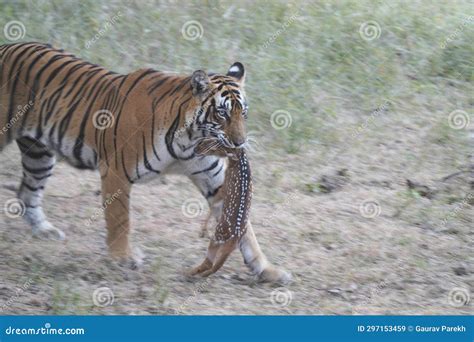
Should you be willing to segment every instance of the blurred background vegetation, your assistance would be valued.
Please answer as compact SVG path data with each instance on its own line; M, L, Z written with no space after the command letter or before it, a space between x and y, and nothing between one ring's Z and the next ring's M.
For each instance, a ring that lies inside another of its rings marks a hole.
M199 68L224 73L234 60L243 62L247 69L247 91L251 106L250 129L260 139L260 143L294 154L310 147L331 148L343 141L379 107L388 103L407 116L416 116L420 113L441 112L447 116L453 109L472 107L474 39L473 3L467 0L415 1L276 1L221 1L213 0L183 3L178 1L108 1L86 0L80 1L0 0L0 23L2 27L12 20L22 21L27 32L21 40L47 42L70 51L83 58L122 73L145 67L187 73ZM292 118L292 126L284 130L271 130L270 115L277 110L289 112ZM183 39L182 27L192 19L202 26L201 36L194 40ZM380 26L378 36L372 40L363 39L360 30L362 23L375 22ZM0 43L8 42L4 35L0 35ZM456 89L454 98L448 89ZM99 38L89 44L97 33ZM427 104L424 95L432 99Z
M0 43L10 43L2 29L15 20L22 23L24 30L17 41L45 41L122 74L146 67L189 74L196 69L225 73L234 60L242 62L247 70L246 92L250 103L249 120L250 140L255 149L251 155L255 187L252 219L262 246L272 261L292 271L299 280L290 288L296 293L290 313L352 313L353 305L368 306L366 314L458 314L472 311L470 306L454 307L446 300L452 288L472 288L472 228L473 224L474 104L474 15L472 0L342 1L208 1L0 0ZM47 267L37 304L24 304L25 308L40 307L50 313L43 300L48 297L55 313L75 313L78 306L89 312L91 294L99 279L108 279L120 299L105 312L122 313L153 313L180 306L196 288L176 277L177 267L197 261L207 242L195 240L196 232L181 227L198 227L197 219L184 217L180 210L185 199L201 196L185 179L172 178L158 186L136 190L133 207L135 236L153 261L158 260L160 267L149 267L142 275L143 293L113 274L101 262L90 266L89 249L105 250L93 231L68 229L73 251L66 264L55 247L28 243L25 251L36 251L56 267ZM190 308L190 313L249 313L282 314L281 308L272 305L267 288L258 286L246 288L224 277L225 273L206 285L210 288ZM73 210L68 213L66 196L48 196L49 215L62 226L80 227L100 203L93 190L99 189L98 176L59 165L50 192L74 189L80 194L69 201ZM17 241L28 240L20 222L0 221L7 228L0 239L0 250L10 254L1 273L14 287L31 267L11 245L11 234L17 234ZM17 152L3 155L0 162L5 184L19 177ZM292 119L285 129L274 129L273 113L287 113ZM378 217L363 216L360 207L368 200L378 206ZM237 269L243 265L236 255L227 267ZM458 125L451 119L454 112L465 120ZM52 280L64 280L64 286L51 285ZM105 234L103 225L89 229ZM4 190L0 195L14 196ZM33 262L43 263L34 255ZM80 259L86 268L77 266Z

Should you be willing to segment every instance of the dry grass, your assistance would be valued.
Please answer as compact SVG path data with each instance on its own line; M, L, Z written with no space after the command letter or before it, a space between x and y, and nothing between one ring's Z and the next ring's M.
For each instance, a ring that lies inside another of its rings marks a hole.
M200 261L207 243L197 237L202 218L188 219L181 213L181 205L186 198L200 198L197 192L186 179L170 177L133 190L133 244L141 246L148 258L142 270L131 272L109 261L105 252L105 226L101 219L89 228L83 225L99 205L99 175L59 165L46 193L45 208L52 221L69 235L66 244L33 240L24 222L0 215L0 301L10 301L5 313L136 314L167 314L179 312L189 314L471 314L473 303L458 307L448 300L452 290L458 288L470 295L474 278L472 242L474 180L470 172L442 181L443 177L473 165L473 22L470 1L373 2L369 1L268 3L207 1L203 4L180 6L174 1L113 3L90 0L78 3L48 2L0 2L0 26L17 19L26 25L26 40L48 41L122 73L141 67L189 72L199 68L223 72L235 59L244 62L248 71L247 91L251 102L250 125L255 151L251 156L255 177L255 197L251 216L263 248L273 262L294 272L297 280L286 289L293 299L285 306L271 301L274 286L252 283L237 253L210 281L189 281L180 275L179 271ZM7 188L0 191L0 204L14 196L8 185L19 184L19 155L13 145L0 155L0 179ZM104 286L114 290L114 304L101 308L92 302L93 291ZM202 38L192 41L184 39L180 29L188 20L198 20L203 28ZM367 41L358 33L362 22L376 21L381 30L379 38ZM270 117L277 109L291 114L292 124L287 129L273 129ZM87 49L85 45L110 17L120 12L119 20ZM457 109L472 121L462 129L454 129L448 115ZM375 201L381 212L374 218L362 217L359 206L366 201ZM407 178L422 186L408 189Z

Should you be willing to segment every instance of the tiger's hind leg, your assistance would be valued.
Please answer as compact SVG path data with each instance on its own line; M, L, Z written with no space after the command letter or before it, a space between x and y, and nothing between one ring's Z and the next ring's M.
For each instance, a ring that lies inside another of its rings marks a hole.
M23 176L20 188L18 194L19 199L25 207L24 219L30 224L34 236L42 238L63 240L66 236L62 231L54 227L47 219L42 208L42 200L47 179L51 176L55 161L55 157L53 153L49 151L47 147L38 141L28 137L24 137L16 140L22 155Z

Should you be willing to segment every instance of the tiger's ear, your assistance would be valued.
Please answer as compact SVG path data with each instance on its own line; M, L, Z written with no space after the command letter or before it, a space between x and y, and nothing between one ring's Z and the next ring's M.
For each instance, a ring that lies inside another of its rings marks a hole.
M239 62L235 62L229 69L227 73L227 77L228 76L234 77L242 86L244 84L245 78L245 70L243 64Z
M207 93L210 89L209 84L210 83L209 78L206 72L202 70L196 70L192 75L191 79L191 83L193 95L197 96L201 96Z

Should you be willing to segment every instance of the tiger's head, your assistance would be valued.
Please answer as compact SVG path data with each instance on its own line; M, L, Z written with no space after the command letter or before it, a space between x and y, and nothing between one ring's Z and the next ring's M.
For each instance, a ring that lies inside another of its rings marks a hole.
M196 99L198 104L195 113L194 128L197 133L198 139L212 140L224 147L231 148L242 148L246 142L246 123L248 107L244 91L245 72L244 67L241 63L236 62L229 69L226 75L212 74L208 74L202 70L198 70L194 72L191 78L191 84L193 95Z

